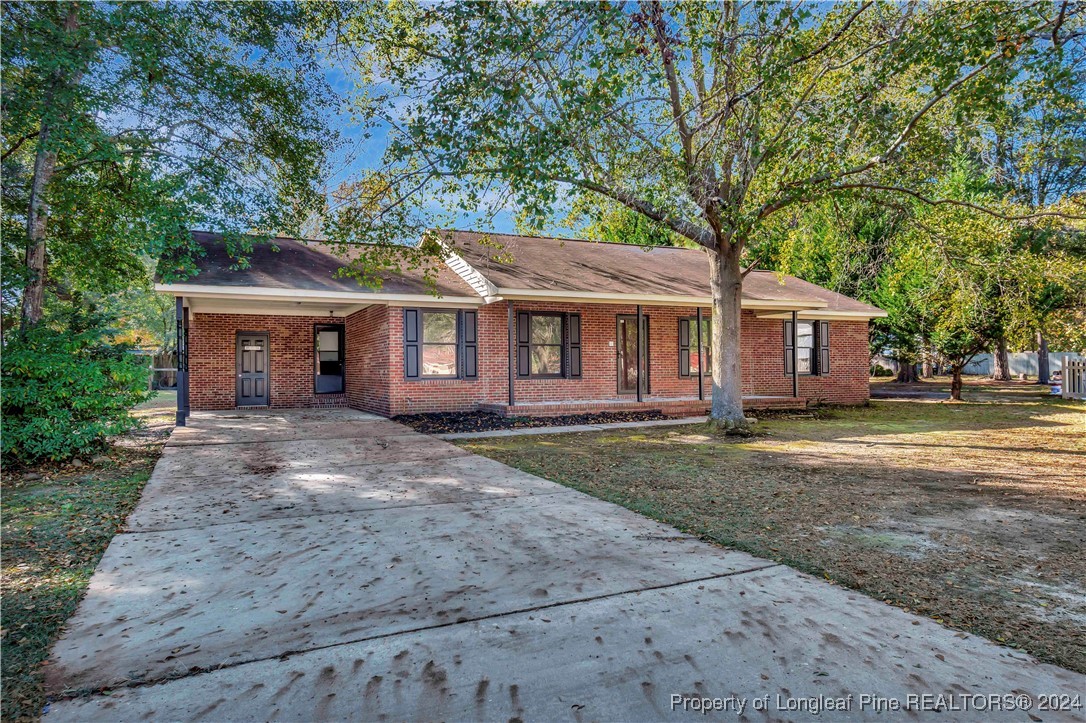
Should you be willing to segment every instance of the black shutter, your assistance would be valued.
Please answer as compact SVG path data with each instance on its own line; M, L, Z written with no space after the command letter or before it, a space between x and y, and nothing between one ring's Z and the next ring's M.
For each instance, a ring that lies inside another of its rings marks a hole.
M679 373L681 377L689 377L691 374L690 364L691 354L691 323L689 319L682 318L678 320L679 328Z
M830 372L830 346L829 321L822 321L817 323L818 333L819 360L818 375L828 375Z
M477 328L477 312L473 310L466 310L461 313L462 320L461 341L461 358L463 362L463 378L472 379L478 378Z
M581 318L579 314L567 314L567 336L568 342L569 376L575 378L580 378L582 374L581 331Z
M794 375L794 364L793 366L794 357L793 353L794 349L794 326L792 321L789 320L784 322L784 368L786 377Z
M404 355L405 377L409 379L420 379L422 315L421 311L417 309L409 309L405 308L403 321L404 327Z
M530 372L530 366L529 362L530 352L529 348L530 332L530 314L527 312L517 312L517 364L518 376L523 377L529 376Z

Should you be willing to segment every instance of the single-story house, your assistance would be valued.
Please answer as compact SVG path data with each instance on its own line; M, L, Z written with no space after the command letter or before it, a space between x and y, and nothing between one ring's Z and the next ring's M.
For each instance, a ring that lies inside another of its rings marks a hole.
M369 288L338 272L345 263L320 243L281 238L254 246L247 268L237 270L220 236L198 232L193 235L205 251L195 276L181 283L157 283L156 290L176 297L179 322L179 405L183 412L248 407L351 407L384 415L482 410L510 416L657 409L669 414L703 413L711 396L709 333L712 317L708 262L702 250L455 231L444 234L447 257L430 285L419 270L383 273L381 288ZM882 310L793 277L753 270L743 283L741 349L744 394L747 408L804 407L810 401L857 404L869 399L868 322Z

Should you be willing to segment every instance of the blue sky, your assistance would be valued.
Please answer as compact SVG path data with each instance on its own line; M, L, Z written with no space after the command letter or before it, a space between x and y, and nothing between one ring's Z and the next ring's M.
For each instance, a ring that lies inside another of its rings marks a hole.
M375 128L369 138L364 138L362 128L352 122L345 108L342 113L330 120L343 137L344 144L329 157L329 165L331 172L327 185L330 191L342 183L356 178L363 170L378 167L387 144L387 126ZM507 233L516 233L516 226L512 213L505 209L492 218L484 218L484 214L466 214L456 220L454 228ZM329 61L325 73L326 79L334 91L342 98L349 98L355 89L353 80L349 77L349 69Z

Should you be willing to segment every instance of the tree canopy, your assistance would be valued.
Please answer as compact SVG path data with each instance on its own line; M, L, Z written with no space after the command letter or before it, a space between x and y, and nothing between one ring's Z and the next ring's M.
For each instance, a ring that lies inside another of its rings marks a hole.
M421 235L461 209L513 207L529 226L545 226L569 196L603 197L706 249L714 300L713 417L729 426L743 424L737 337L745 247L780 213L842 192L949 206L971 202L939 195L940 166L957 142L945 124L963 127L993 115L1024 70L1043 76L1080 19L1078 9L1050 3L826 4L802 3L401 3L393 5L335 5L324 15L366 89L355 104L359 120L391 129L382 164L341 190L331 226L333 239L390 242L403 235Z
M22 301L24 324L40 319L46 285L61 294L82 289L113 291L144 275L143 256L171 258L159 271L167 275L190 273L194 253L189 230L200 227L222 231L242 245L241 232L288 232L323 201L316 184L333 139L322 116L333 100L323 79L314 45L306 40L300 9L289 3L54 3L12 2L3 4L3 213L6 322L12 326L11 307Z

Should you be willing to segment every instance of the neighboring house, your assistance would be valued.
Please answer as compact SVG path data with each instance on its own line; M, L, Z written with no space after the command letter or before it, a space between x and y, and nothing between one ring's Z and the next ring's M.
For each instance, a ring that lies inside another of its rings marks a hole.
M508 415L550 415L590 411L659 409L667 413L705 412L711 395L709 336L711 324L708 260L702 250L449 231L446 237L450 253L431 290L418 270L384 274L382 288L372 290L336 273L345 263L316 243L281 238L254 248L248 268L236 271L221 239L205 232L193 234L206 250L197 275L184 283L156 284L157 291L175 296L186 327L181 352L181 405L201 410L256 406L283 407L348 406L388 416L427 412L483 410ZM856 405L869 399L868 321L884 311L790 276L754 271L743 282L741 352L746 407L805 407L809 400Z

